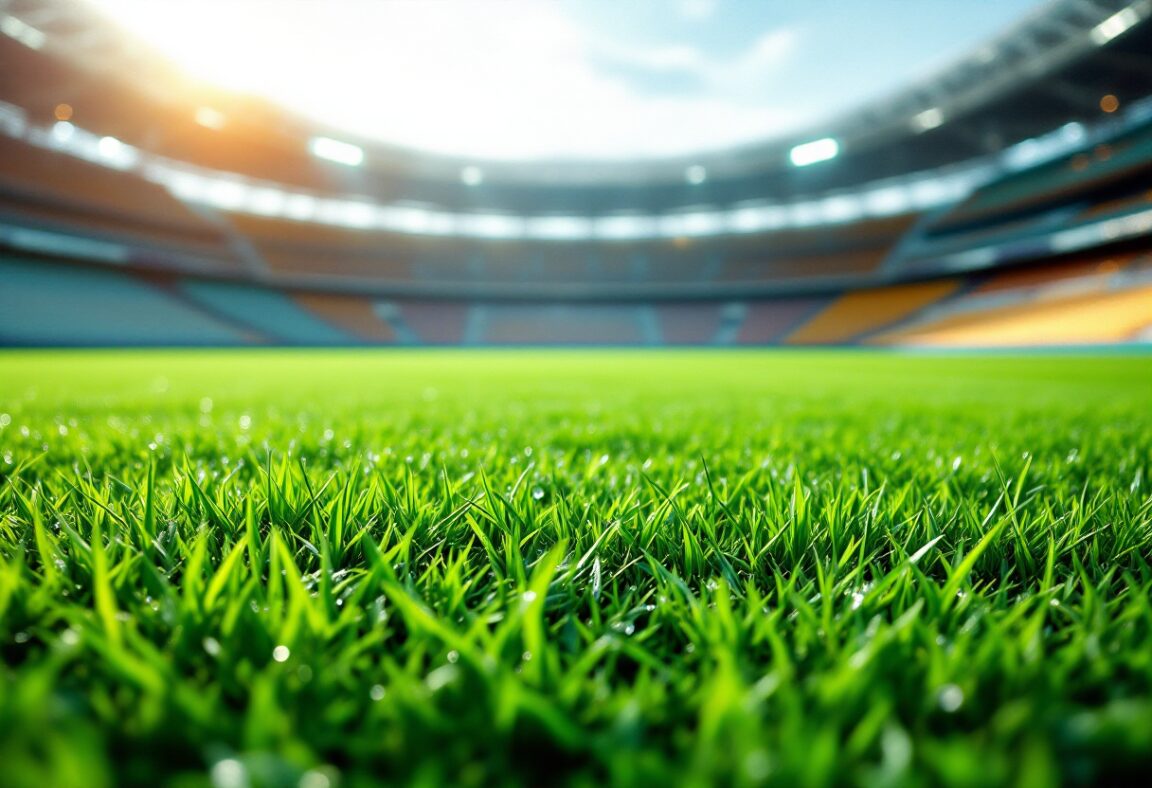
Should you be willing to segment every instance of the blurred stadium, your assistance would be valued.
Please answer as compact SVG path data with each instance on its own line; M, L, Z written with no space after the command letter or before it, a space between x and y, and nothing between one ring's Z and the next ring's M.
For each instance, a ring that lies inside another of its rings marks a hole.
M62 0L2 0L0 14L0 341L7 345L862 345L940 347L1146 344L1152 332L1152 1L1056 0L1032 8L1020 20L934 72L910 74L904 85L786 134L708 151L627 159L487 158L421 151L347 132L266 100L191 77L144 38L127 33L96 7Z

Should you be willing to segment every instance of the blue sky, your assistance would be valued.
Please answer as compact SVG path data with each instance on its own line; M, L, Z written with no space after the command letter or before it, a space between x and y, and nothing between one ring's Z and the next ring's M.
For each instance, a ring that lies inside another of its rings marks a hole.
M415 148L479 158L626 158L689 154L800 131L941 68L1044 3L1033 0L479 0L93 0L129 30L196 74L233 88L271 98L333 127Z

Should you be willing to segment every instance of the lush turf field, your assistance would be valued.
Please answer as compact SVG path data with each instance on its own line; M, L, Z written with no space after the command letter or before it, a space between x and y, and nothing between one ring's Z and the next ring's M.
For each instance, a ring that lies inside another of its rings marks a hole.
M932 358L855 354L419 353L94 353L0 354L0 785L361 785L375 780L433 785L529 784L1038 785L1118 780L1152 770L1152 357Z

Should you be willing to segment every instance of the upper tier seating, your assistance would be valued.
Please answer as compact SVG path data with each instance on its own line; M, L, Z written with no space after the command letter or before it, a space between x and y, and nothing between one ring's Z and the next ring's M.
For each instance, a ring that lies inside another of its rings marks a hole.
M117 234L136 226L162 232L169 242L188 240L218 240L220 235L215 228L176 199L164 188L132 174L90 163L77 158L0 136L0 160L5 164L0 170L0 192L12 203L17 198L39 212L54 207L62 210L63 221L67 223L82 215L97 228Z
M1026 212L1039 210L1046 206L1090 198L1094 193L1130 183L1146 182L1152 167L1152 124L1147 124L1117 138L1111 142L1097 145L1092 149L1004 177L981 188L934 223L933 233L946 233L964 229L978 222L1004 222Z

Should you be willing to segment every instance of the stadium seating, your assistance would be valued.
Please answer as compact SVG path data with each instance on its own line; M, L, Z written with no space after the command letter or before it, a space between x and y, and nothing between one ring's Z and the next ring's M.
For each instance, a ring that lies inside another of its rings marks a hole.
M996 181L978 190L952 210L935 225L935 232L943 233L966 227L977 221L1003 221L1044 206L1069 202L1076 199L1092 199L1095 193L1135 180L1147 181L1147 173L1152 167L1152 123L1147 123L1108 142L1097 144L1092 148L1031 169L1027 169Z
M627 305L573 305L569 304L539 305L505 304L476 307L480 313L479 339L490 344L608 345L617 344L654 344L658 337L644 330L646 308Z
M888 249L859 251L836 254L798 255L780 259L748 260L727 263L724 268L724 279L740 282L761 282L777 280L811 279L851 277L862 278L876 271L887 255Z
M659 326L660 336L664 344L675 345L703 345L715 342L723 320L723 304L714 302L701 302L697 303L660 303L653 306Z
M408 334L409 341L428 345L457 345L465 342L464 334L468 316L468 305L460 302L414 300L399 304L395 310L389 308L388 313L398 325L396 327Z
M313 292L301 292L292 295L298 305L316 317L338 328L350 336L367 343L391 343L396 341L396 333L392 326L381 318L372 301L366 297Z
M765 300L751 303L736 338L740 344L761 345L777 343L803 322L810 318L829 304L833 297L796 297L798 298Z
M224 322L188 303L122 271L52 264L44 261L0 256L0 344L123 345L229 345L264 341L264 335Z
M1146 254L1127 253L1075 259L1050 265L1030 266L995 273L956 297L926 309L897 329L882 332L868 339L870 343L927 346L1003 346L1113 343L1136 340L1152 326L1152 257Z
M854 341L868 334L896 323L954 292L961 285L957 279L947 279L851 292L840 297L788 334L784 341L788 344L834 344Z
M1109 293L1089 293L1031 303L1015 304L951 317L905 331L884 335L872 341L880 344L897 344L906 346L979 347L1121 343L1147 337L1152 325L1152 285Z
M164 188L130 174L0 136L0 160L5 162L0 174L0 192L10 198L19 197L22 204L39 207L52 206L68 211L64 221L71 221L77 212L94 222L106 221L108 232L121 232L128 223L163 232L168 242L219 240L219 231L178 201Z
M323 345L355 343L359 338L354 334L341 330L331 323L298 305L289 295L258 286L210 281L187 280L180 284L180 292L204 310L234 324L246 326L279 342L290 344L310 344Z

